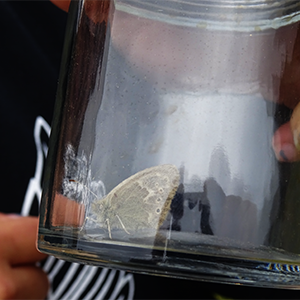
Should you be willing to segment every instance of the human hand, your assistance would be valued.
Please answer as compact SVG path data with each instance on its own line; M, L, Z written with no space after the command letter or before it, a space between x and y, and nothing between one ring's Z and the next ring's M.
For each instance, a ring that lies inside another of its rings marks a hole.
M37 217L20 217L12 215L7 215L0 213L0 295L0 299L43 299L46 297L49 286L47 276L42 269L36 266L36 263L46 257L46 255L38 252L36 249Z
M274 134L273 141L273 149L278 160L284 162L292 162L300 160L300 84L300 35L300 31L299 27L296 27L296 38L294 41L293 51L289 61L286 62L283 73L280 79L279 90L279 103L282 104L293 111L290 120L278 128Z
M294 162L300 160L300 102L294 109L290 121L282 125L278 129L274 134L272 143L275 154L278 160L284 162Z

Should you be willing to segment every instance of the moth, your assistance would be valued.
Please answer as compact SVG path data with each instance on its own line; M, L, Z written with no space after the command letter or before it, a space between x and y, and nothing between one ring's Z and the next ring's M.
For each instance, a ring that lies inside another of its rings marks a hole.
M158 230L164 221L170 209L171 202L174 197L179 185L179 181L180 177L179 172L176 166L169 164L164 164L145 169L133 175L122 182L118 185L106 196L93 202L91 206L92 211L96 218L96 222L100 224L106 224L110 239L112 239L112 230L119 229L123 230L128 234L133 234L139 230L144 229Z

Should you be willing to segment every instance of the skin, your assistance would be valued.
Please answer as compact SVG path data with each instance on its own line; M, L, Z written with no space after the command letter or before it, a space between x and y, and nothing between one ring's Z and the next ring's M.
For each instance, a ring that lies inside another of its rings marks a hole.
M48 293L49 285L47 274L36 264L48 256L37 251L36 244L38 221L38 217L23 217L16 215L9 215L0 213L0 239L1 243L0 252L0 300L13 299L45 299ZM69 1L56 1L57 6L66 11L68 11Z
M36 238L38 221L36 217L21 217L14 215L7 215L0 213L0 239L1 243L0 252L0 299L43 299L46 297L49 286L47 276L42 269L36 266L36 263L47 257L45 256L47 255L39 253L36 249Z
M49 0L58 7L66 12L68 11L70 3L70 1L66 0Z
M38 222L38 218L34 217L23 217L16 215L8 215L0 213L0 239L1 243L0 252L0 299L43 299L46 297L49 287L48 279L46 273L41 269L36 264L48 256L37 251L36 246L36 242ZM63 196L58 194L55 199L54 204L54 215L56 216L53 220L53 225L58 225L65 224L79 226L84 222L84 212L83 207Z

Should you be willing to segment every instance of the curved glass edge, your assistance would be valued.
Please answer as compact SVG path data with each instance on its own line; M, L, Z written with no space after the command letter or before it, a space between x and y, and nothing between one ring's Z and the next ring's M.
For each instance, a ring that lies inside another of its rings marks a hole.
M116 268L122 270L131 270L132 272L139 273L200 281L228 284L237 284L256 287L290 289L300 289L300 264L284 263L230 257L202 254L192 255L184 254L179 257L177 252L168 251L167 255L162 249L149 249L131 246L131 247L106 243L97 243L97 249L91 245L90 250L83 250L82 244L78 245L78 241L75 236L73 238L67 238L58 234L52 235L41 234L37 244L39 251L54 256L59 259L101 267L110 268Z
M262 31L270 29L277 29L284 26L296 23L300 20L300 3L293 3L284 7L275 5L278 1L273 5L260 4L252 5L236 3L222 7L222 5L218 6L218 1L214 1L216 3L212 8L210 4L205 8L206 2L200 4L201 9L191 12L182 7L182 10L176 9L166 9L165 3L162 7L161 3L170 2L169 0L143 2L142 6L139 0L125 1L119 0L115 0L115 8L120 11L137 16L157 21L162 21L168 24L203 29L226 31L249 32ZM186 3L183 1L174 1L177 3ZM271 8L269 10L265 8L266 6ZM195 6L192 3L191 7ZM152 3L149 5L146 3Z
M258 262L247 265L247 261L241 260L235 260L223 258L219 258L214 262L209 262L198 256L197 265L192 269L187 268L175 269L174 264L178 267L178 259L172 259L168 260L168 264L161 263L159 267L149 261L145 261L144 265L131 262L126 263L108 260L101 253L97 256L74 250L64 251L60 248L46 246L39 243L39 250L44 253L48 254L69 262L81 263L100 267L111 268L116 268L120 270L131 270L132 272L160 276L218 283L227 284L239 284L247 286L270 288L291 289L300 290L300 283L299 270L300 266L294 265ZM188 264L194 264L194 260L190 260Z

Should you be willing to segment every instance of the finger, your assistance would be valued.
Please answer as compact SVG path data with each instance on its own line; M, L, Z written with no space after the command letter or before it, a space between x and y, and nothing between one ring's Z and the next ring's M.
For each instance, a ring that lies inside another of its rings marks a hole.
M294 109L290 120L291 130L291 131L293 135L293 140L296 148L300 153L300 102Z
M272 142L274 151L277 159L282 162L292 162L300 160L300 153L296 148L294 144L294 140L293 135L291 128L290 122L288 122L278 128L273 137L273 141Z
M1 242L0 253L0 258L9 261L10 264L14 265L26 263L33 263L43 259L47 256L37 251L36 246L36 242L38 219L35 217L7 217L0 216L0 238Z
M56 193L55 197L55 201L53 202L52 225L55 226L61 226L66 225L76 227L80 227L84 223L85 211L85 206L58 193Z
M61 9L67 12L68 12L69 7L70 3L70 0L50 0L51 2Z
M14 268L6 267L2 263L0 271L0 299L45 299L49 288L49 284L47 276L43 270L35 266L31 265L26 265Z

